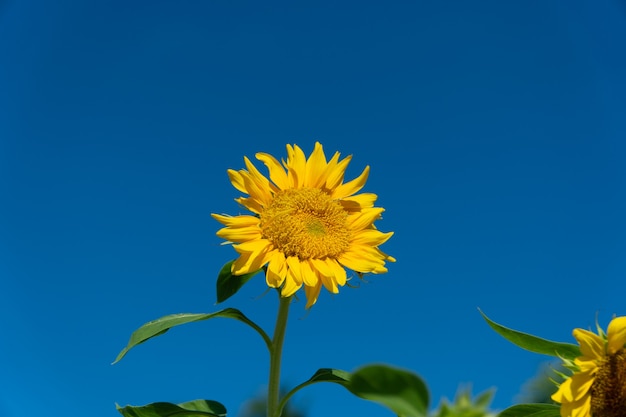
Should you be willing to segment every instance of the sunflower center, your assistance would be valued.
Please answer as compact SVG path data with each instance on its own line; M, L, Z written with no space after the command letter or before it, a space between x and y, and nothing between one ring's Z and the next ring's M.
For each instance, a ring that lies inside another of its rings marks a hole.
M596 377L591 388L591 410L593 417L623 417L626 409L626 349L621 349L614 354L606 357L599 367Z
M319 189L310 188L284 190L276 195L269 206L264 209L260 216L263 235L279 250L286 256L296 256L301 260L315 258L336 257L348 248L350 240L350 230L347 224L347 213L339 203L335 201L326 193Z

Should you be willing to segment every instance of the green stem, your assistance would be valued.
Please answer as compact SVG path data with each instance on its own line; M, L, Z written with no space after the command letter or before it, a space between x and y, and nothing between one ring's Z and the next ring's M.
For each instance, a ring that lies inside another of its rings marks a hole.
M282 351L291 297L285 298L279 295L279 306L270 353L270 365L267 404L267 417L280 417L281 411L279 407L280 393L280 373L281 367Z

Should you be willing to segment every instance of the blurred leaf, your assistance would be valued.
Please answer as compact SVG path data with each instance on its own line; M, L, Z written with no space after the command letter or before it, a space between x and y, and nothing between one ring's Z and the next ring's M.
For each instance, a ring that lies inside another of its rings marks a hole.
M238 417L267 417L267 391L263 390L262 394L261 394L255 398L248 400L240 410ZM306 417L306 410L300 406L294 406L292 403L285 400L281 402L281 417ZM282 385L280 388L280 393L279 397L284 399L288 393L288 389Z
M485 409L490 405L493 399L494 394L494 390L489 390L480 394L474 399L473 404L477 407Z
M430 414L430 417L495 417L497 413L488 409L493 397L494 392L493 388L480 394L473 400L470 387L459 387L453 402L445 398L442 399L440 406L437 410Z
M187 313L168 315L142 325L140 328L133 332L127 345L118 355L113 364L121 360L130 349L144 342L153 337L161 335L173 327L187 323L205 320L219 317L236 319L249 325L261 334L267 346L271 346L271 340L267 334L258 326L237 309L232 308L228 308L214 313L200 313L196 314L192 313Z
M346 388L359 397L379 403L389 408L400 417L422 417L428 414L429 393L425 383L416 375L407 371L383 365L369 365L359 369L350 375Z
M522 348L532 352L572 360L581 355L580 349L577 345L566 343L555 342L544 339L525 333L513 330L496 323L489 319L483 312L479 310L480 313L490 326L500 335L514 344Z
M226 417L226 408L218 402L207 400L195 400L176 405L171 403L159 402L137 407L131 406L121 407L117 406L117 410L125 417L195 417L199 416L210 417Z
M572 372L566 368L562 362L553 359L551 362L541 364L536 375L523 384L515 402L520 403L535 403L553 404L551 397L557 390L559 383L562 380L561 375L566 375Z
M246 283L261 270L246 274L236 276L231 273L231 267L234 261L230 261L223 266L218 276L216 287L217 293L217 304L221 303L232 296Z
M558 405L548 404L519 404L506 409L499 414L498 417L560 417L560 408Z

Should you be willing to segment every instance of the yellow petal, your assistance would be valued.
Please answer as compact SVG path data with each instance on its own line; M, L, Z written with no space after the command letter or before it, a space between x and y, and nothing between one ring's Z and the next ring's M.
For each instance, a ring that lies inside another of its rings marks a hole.
M248 172L258 183L264 187L266 187L269 182L266 177L262 174L258 170L254 164L252 163L248 157L244 156L244 162L246 166Z
M343 253L356 257L361 258L366 261L382 266L384 266L385 262L385 258L380 250L374 247L367 245L351 245L348 250Z
M262 237L262 233L261 229L257 226L253 227L248 227L236 228L228 227L220 229L216 234L219 237L231 242L241 243L253 240L260 240Z
M289 187L288 181L287 174L285 170L281 164L273 156L266 153L257 153L255 157L264 163L268 169L270 178L279 189L284 190Z
M245 198L241 197L234 200L250 211L254 213L259 214L263 211L263 206L256 200L250 197Z
M288 268L287 275L283 286L281 290L281 296L286 297L292 296L302 285L302 281L298 282L298 278L296 278L291 268Z
M259 240L250 241L241 243L234 246L235 250L240 253L249 252L260 252L266 249L272 244L266 239L257 239Z
M248 273L253 272L249 267L258 260L258 254L248 253L243 253L234 261L231 267L231 273L234 275L242 275Z
M286 260L291 276L297 285L302 285L303 281L302 274L302 269L300 260L297 257L291 256L286 258Z
M559 403L563 403L568 401L572 401L571 388L571 384L572 382L570 377L560 384L556 393L552 394L551 399Z
M582 354L587 357L591 358L595 358L599 359L605 357L604 348L604 342L601 337L589 331L582 329L574 329L573 335L579 343Z
M348 268L352 269L353 271L365 273L369 272L378 271L381 267L379 262L370 258L365 259L353 253L346 252L338 257L337 260L343 265Z
M256 241L246 242L233 246L240 255L233 263L231 271L235 275L241 275L259 270L268 261L269 255L269 251L271 244L266 239L261 239Z
M309 260L300 261L301 272L303 281L305 285L310 287L312 286L316 286L318 282L318 278L316 273L313 269Z
M325 260L317 259L310 260L312 268L315 272L318 278L318 282L320 280L326 289L332 293L338 293L338 286L333 272Z
M330 276L332 275L332 272L325 260L321 259L310 259L309 261L311 264L312 269L321 275Z
M327 164L322 145L316 141L314 149L306 163L306 170L304 187L319 188L324 184L325 180L324 174L326 169Z
M245 215L233 216L227 215L211 214L212 217L218 221L226 226L231 227L239 227L258 226L260 223L260 219L255 216Z
M384 208L376 207L375 208L363 209L361 212L349 215L347 219L347 222L352 230L362 230L371 227L375 220L379 219L381 213L384 212Z
M560 406L560 416L563 417L572 417L572 411L574 407L575 406L571 403L566 403Z
M609 324L607 331L608 345L608 350L609 354L613 354L623 348L626 343L626 316L614 318Z
M244 161L248 171L249 178L254 181L255 185L271 198L272 194L271 195L270 191L273 193L277 192L277 188L270 183L270 182L256 167L247 157L244 157Z
M314 286L305 286L305 294L307 299L307 303L305 307L307 309L314 305L318 299L321 288L321 283L319 282Z
M337 167L337 162L340 154L337 151L333 156L330 161L326 162L324 159L324 164L323 168L317 175L318 179L316 187L328 191L332 189L328 187L328 179L335 171Z
M583 357L576 358L574 361L575 363L579 368L580 372L586 372L590 374L590 375L594 375L597 371L598 367L597 360L595 359L590 359L584 360L587 358L583 356Z
M589 395L573 403L572 402L572 406L571 417L592 417L591 410L591 396Z
M334 294L335 294L339 292L338 285L334 277L330 276L321 276L321 281L324 287L330 292Z
M334 191L342 182L344 178L347 167L353 156L348 156L339 162L337 162L340 155L339 152L336 152L332 159L329 161L327 169L328 171L328 175L326 179L326 188L329 190Z
M381 255L382 253L385 257L385 260L389 262L396 262L396 258L392 257L393 256L388 255L381 251Z
M248 193L244 185L244 182L240 172L230 169L228 169L227 172L232 185L238 190L241 192L248 194Z
M368 177L370 166L366 166L363 172L358 177L351 181L347 183L341 185L335 188L332 193L332 197L336 199L341 199L351 195L357 192L362 189L366 182Z
M265 187L259 182L255 179L253 175L245 171L241 171L241 175L243 179L245 187L250 197L262 205L266 205L270 203L272 199L272 195L269 188Z
M564 404L568 402L580 401L584 396L588 396L589 390L596 378L592 377L585 373L576 373L563 382L559 387L556 393L550 397L555 401Z
M339 203L348 211L358 211L364 208L369 208L373 207L375 202L377 199L377 195L372 193L364 193L342 198Z
M579 372L574 374L570 378L572 381L570 390L573 400L576 401L580 400L583 396L588 395L589 390L595 380L595 377L591 377L588 373Z
M287 149L288 157L286 165L288 170L288 175L289 183L292 188L302 188L305 182L306 166L306 157L301 148L296 145L293 146L287 145Z
M287 265L286 260L283 253L279 250L275 250L270 253L266 274L266 281L267 285L273 288L277 288L281 286L285 280L287 273Z
M384 233L379 231L375 229L367 229L354 233L352 240L352 245L379 246L386 242L394 233L392 232Z
M336 283L340 286L344 286L347 281L347 275L346 271L335 259L331 259L327 258L325 262L328 266L331 272L331 276L333 276Z
M560 413L561 417L591 417L591 397L592 396L588 395L576 401L564 401L560 408Z

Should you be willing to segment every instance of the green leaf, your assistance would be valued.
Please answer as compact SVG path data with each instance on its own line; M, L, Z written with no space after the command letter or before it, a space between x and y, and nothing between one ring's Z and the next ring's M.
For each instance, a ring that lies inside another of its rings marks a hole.
M195 400L176 405L171 403L163 402L154 403L143 406L127 406L122 408L116 405L118 411L125 417L169 417L173 416L180 417L195 417L199 416L210 417L226 417L226 408L218 402L207 400Z
M544 339L525 333L513 330L496 323L490 319L479 309L480 313L487 322L491 328L495 330L500 335L514 344L522 348L532 352L572 360L581 355L579 347L573 344L556 342Z
M379 403L391 409L400 417L422 417L428 415L429 392L426 385L421 378L411 372L383 365L369 365L359 369L351 374L347 389L359 397Z
M221 417L225 417L227 413L225 406L220 403L216 401L210 400L194 400L187 402L178 404L178 406L187 410L204 411L213 413Z
M560 417L560 408L558 405L548 404L519 404L508 408L501 412L497 417Z
M295 387L286 394L282 399L279 405L279 409L283 410L290 398L299 390L309 385L319 382L330 382L342 385L346 387L350 379L350 375L348 372L336 369L326 368L321 368L311 378Z
M490 405L493 399L494 394L494 390L492 389L484 392L480 394L474 399L473 403L476 408L480 408L485 409Z
M221 303L232 296L246 283L261 270L242 275L233 275L231 272L231 267L234 261L230 261L223 266L218 276L216 287L217 297L217 304Z
M349 383L351 375L348 372L336 369L326 368L322 368L317 371L306 383L327 382L331 382L340 384L345 385Z
M174 314L162 317L156 320L148 322L132 333L127 345L118 355L113 364L121 360L130 349L152 338L163 334L173 327L187 323L205 320L219 317L235 319L247 324L257 331L263 338L269 349L271 345L271 340L267 334L257 325L238 310L233 308L228 308L217 312L204 314L205 313L190 313Z

